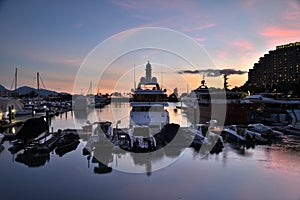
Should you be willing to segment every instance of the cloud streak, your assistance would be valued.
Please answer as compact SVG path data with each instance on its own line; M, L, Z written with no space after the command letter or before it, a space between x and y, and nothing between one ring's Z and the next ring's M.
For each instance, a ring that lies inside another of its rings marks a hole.
M111 2L111 3L131 13L134 9L135 14L130 15L135 18L147 22L138 27L156 26L160 26L168 28L176 29L183 32L188 33L192 33L208 29L217 26L216 23L208 19L207 10L201 8L199 11L199 4L196 2L192 2L179 0L159 1L161 0L145 1L134 1L130 0L124 1L115 0ZM157 13L165 13L159 18L157 17ZM155 9L152 8L155 7ZM172 10L172 12L169 11Z
M176 73L181 74L204 74L209 77L217 77L223 75L242 75L248 72L246 71L244 71L232 69L206 69L202 70L181 70Z

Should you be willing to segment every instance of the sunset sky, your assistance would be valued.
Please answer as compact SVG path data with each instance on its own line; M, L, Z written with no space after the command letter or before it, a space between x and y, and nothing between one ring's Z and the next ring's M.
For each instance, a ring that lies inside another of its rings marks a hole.
M111 37L116 38L123 35L118 33L131 29L147 27L157 27L170 29L186 35L201 45L217 69L233 69L242 71L248 71L258 59L270 50L275 49L277 45L300 41L300 1L292 0L272 0L261 1L257 0L207 1L181 1L177 0L127 1L118 0L110 1L17 1L12 0L8 1L0 1L0 65L1 69L0 78L0 84L10 89L16 66L19 73L18 86L27 85L35 87L35 74L39 71L47 90L48 89L73 93L73 87L76 75L83 62L93 49L102 42ZM144 67L148 60L153 63L153 72L160 82L163 76L163 83L171 90L177 86L180 93L185 91L187 86L180 79L188 79L190 90L199 85L199 74L178 74L177 71L191 69L185 61L167 52L148 49L122 55L116 60L112 60L112 65L106 70L95 61L96 68L105 72L99 83L93 83L95 91L97 84L103 92L110 91L112 87L125 93L127 87L129 93L133 83L133 66L136 65L136 81L144 72ZM247 79L247 72L240 75L231 75L229 81L230 86L242 86ZM195 64L202 69L211 68L209 64L200 62ZM214 86L214 77L207 77L208 86ZM114 79L113 74L121 73L113 84L109 86L109 81ZM89 84L85 83L80 86L81 91L87 91ZM164 38L157 37L152 40L162 43L166 42ZM135 38L135 32L128 37ZM97 59L102 59L100 55L95 55ZM127 36L120 38L125 41ZM88 75L85 80L90 81ZM116 83L123 86L116 86Z

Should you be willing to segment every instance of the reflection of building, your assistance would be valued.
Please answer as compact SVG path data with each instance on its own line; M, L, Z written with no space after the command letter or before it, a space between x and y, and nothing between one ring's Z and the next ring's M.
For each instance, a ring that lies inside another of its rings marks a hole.
M253 69L250 69L248 75L248 82L249 86L265 86L268 84L273 85L271 84L294 83L298 83L300 79L299 73L300 57L300 42L293 43L283 45L276 46L276 50L272 50L259 59L258 63L255 63Z

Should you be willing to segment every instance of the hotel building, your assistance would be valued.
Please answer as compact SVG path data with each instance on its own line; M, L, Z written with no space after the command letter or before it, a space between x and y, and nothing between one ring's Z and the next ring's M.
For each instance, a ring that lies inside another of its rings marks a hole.
M272 50L259 59L258 63L255 63L253 69L250 69L248 75L248 80L247 82L248 86L261 87L266 87L267 84L272 85L276 84L277 85L283 84L287 85L291 85L298 84L300 81L299 69L300 61L300 42L296 42L294 43L290 43L284 45L276 46L276 50Z

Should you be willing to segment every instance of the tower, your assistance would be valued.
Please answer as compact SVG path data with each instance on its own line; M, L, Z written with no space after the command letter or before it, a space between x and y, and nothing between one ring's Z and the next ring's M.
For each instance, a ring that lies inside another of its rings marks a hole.
M146 71L146 75L145 79L146 77L146 82L151 82L152 74L151 75L152 71L151 65L148 60L148 63L147 63L145 71Z

